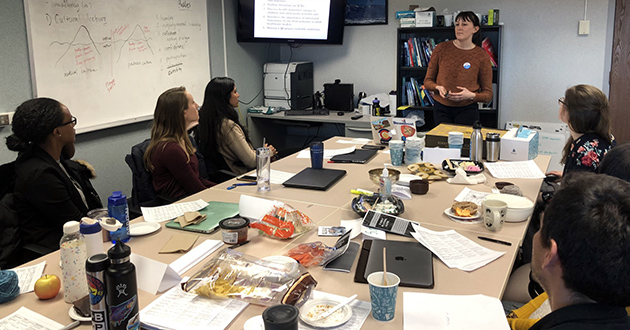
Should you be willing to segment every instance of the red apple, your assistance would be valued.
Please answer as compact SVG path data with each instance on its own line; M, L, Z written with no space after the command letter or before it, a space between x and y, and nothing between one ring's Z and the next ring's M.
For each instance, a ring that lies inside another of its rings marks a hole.
M58 276L54 275L44 275L37 280L34 287L34 291L37 296L42 300L54 298L60 290L61 286L61 282Z

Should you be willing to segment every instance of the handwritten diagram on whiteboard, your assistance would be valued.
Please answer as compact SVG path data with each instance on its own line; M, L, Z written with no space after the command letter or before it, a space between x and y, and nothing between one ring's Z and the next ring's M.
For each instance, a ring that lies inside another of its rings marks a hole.
M78 120L77 132L85 132L150 119L153 113L158 96L169 87L185 86L190 91L197 102L201 103L205 86L210 79L210 67L208 41L206 0L24 0L33 86L36 97L52 97L66 105Z

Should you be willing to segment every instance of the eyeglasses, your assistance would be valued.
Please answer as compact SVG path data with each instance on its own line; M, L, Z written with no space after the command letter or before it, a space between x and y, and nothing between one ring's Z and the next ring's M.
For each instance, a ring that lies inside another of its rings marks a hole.
M72 124L74 127L77 123L77 118L73 116L72 115L72 119L70 121L63 123L60 125L58 126L64 126L70 124Z
M567 106L566 101L565 103L565 99L566 98L562 97L558 99L558 105L563 106Z

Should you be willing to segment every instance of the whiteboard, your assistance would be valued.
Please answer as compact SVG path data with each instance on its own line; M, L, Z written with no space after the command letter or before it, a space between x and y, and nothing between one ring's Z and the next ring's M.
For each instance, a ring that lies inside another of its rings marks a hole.
M78 133L116 126L152 118L158 96L167 89L184 85L199 104L202 100L205 86L210 79L210 67L207 22L206 0L24 0L33 89L36 97L51 97L66 105L78 120L76 128Z

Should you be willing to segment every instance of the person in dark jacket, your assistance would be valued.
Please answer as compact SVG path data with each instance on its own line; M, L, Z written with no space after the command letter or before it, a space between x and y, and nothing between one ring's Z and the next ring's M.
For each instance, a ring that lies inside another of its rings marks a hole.
M55 100L48 98L37 98L25 102L16 109L12 123L13 134L6 138L6 145L10 150L19 152L15 165L15 174L16 178L14 194L16 211L18 215L23 244L35 243L54 250L58 249L63 232L63 223L72 220L79 220L86 215L89 210L102 207L100 198L89 181L94 174L86 165L70 160L74 155L75 127L77 121L66 106Z

